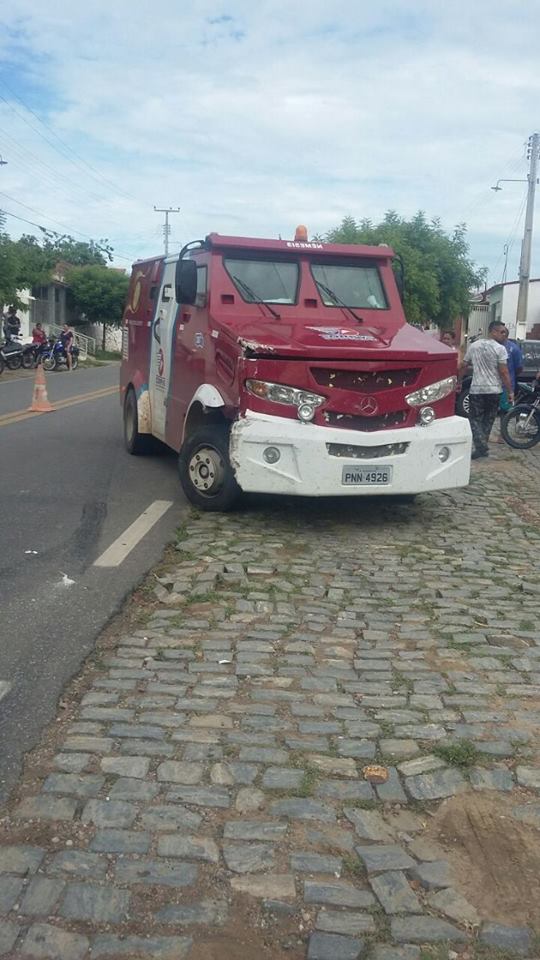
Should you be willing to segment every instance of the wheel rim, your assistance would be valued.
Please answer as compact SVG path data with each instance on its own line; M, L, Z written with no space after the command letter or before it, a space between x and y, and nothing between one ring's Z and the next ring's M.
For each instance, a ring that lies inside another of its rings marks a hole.
M467 415L468 416L470 412L470 403L469 394L466 394L463 399L462 404L463 410Z
M513 416L508 419L506 426L509 438L517 443L527 444L531 443L537 438L540 431L540 426L534 414L531 416L526 413L520 413L517 415Z
M222 489L225 477L225 464L219 451L211 447L200 447L192 456L188 465L188 475L193 486L201 495L209 497L216 496Z

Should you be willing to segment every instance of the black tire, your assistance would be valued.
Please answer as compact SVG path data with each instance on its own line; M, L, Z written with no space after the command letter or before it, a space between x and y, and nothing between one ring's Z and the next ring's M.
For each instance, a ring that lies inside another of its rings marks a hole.
M124 425L124 440L127 451L132 455L144 455L150 451L152 442L152 436L148 434L141 434L138 430L138 416L137 399L133 387L129 387L127 391L124 403L123 417Z
M3 372L5 367L5 363L3 357L0 356L0 376Z
M73 355L72 358L72 370L76 370L79 364L79 356L77 355Z
M53 354L45 354L41 359L41 364L44 371L49 372L54 371L57 365L56 359Z
M6 365L8 369L14 371L20 369L22 362L22 357L23 356L19 355L15 357L6 357Z
M229 428L223 424L211 424L196 431L187 438L182 447L179 457L179 471L182 487L186 496L190 502L200 509L211 512L225 512L231 509L241 496L241 490L236 481L229 459Z
M456 414L460 416L468 419L470 415L470 398L469 389L467 387L457 395L456 402Z
M32 351L28 351L23 354L22 361L22 365L24 369L33 369L35 365L35 356Z
M540 413L535 409L526 432L522 437L519 436L518 427L520 419L528 416L531 412L531 407L525 404L518 404L506 413L501 420L501 434L508 445L516 449L529 449L536 445L540 440Z

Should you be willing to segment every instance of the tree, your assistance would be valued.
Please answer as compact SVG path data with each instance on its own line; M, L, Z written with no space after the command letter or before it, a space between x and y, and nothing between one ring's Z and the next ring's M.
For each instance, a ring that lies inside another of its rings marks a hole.
M13 304L19 306L17 298L17 264L13 249L13 245L8 235L4 230L5 220L0 210L0 313L2 307Z
M48 284L56 264L62 262L75 266L99 265L104 266L112 259L112 251L107 240L93 241L78 241L69 236L43 231L43 237L39 239L32 235L24 235L12 244L17 262L19 288Z
M451 234L446 234L437 218L427 222L424 212L419 211L409 222L390 209L380 224L374 224L368 219L357 221L351 216L345 217L340 226L330 231L325 238L327 242L377 245L383 243L388 244L402 257L405 271L404 307L408 322L422 326L430 320L441 327L451 326L458 315L467 315L469 307L470 291L480 285L485 278L485 270L477 267L470 258L465 224L459 224Z
M102 349L105 350L106 336L106 330L108 326L120 326L121 322L129 284L129 277L122 271L112 269L100 264L87 266L73 267L69 270L66 278L70 288L72 301L76 309L90 322L103 324L103 330Z

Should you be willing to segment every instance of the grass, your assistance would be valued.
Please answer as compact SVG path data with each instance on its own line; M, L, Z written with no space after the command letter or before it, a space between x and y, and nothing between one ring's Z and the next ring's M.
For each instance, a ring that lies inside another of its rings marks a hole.
M469 740L462 739L453 743L437 746L433 748L432 753L450 765L465 768L473 765L478 761L479 753L475 745Z
M318 780L318 772L312 767L308 766L304 771L303 777L300 786L296 792L296 795L300 797L307 798L313 796L314 791Z
M366 876L366 870L363 864L359 858L353 854L347 853L342 856L342 876L345 876L358 879L364 879Z
M121 351L111 350L106 350L96 349L94 359L100 361L116 361L121 360Z
M535 625L534 621L530 620L522 620L519 624L519 629L526 631L535 631Z

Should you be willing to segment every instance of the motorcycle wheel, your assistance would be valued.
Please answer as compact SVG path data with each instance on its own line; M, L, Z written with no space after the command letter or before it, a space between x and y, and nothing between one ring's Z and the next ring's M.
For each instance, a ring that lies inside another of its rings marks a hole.
M32 369L35 365L35 357L33 352L27 352L23 354L22 361L22 365L24 369Z
M6 365L9 370L16 370L20 368L22 364L22 358L20 355L15 357L6 358Z
M5 363L3 357L0 356L0 376L3 372L5 367Z
M72 356L72 369L75 370L77 369L79 363L79 359L78 356Z
M540 441L540 413L536 410L531 410L531 407L525 404L519 404L511 409L501 420L501 434L508 445L516 449L530 449Z
M47 372L52 372L56 367L56 360L53 355L49 354L42 358L42 365L43 369Z

